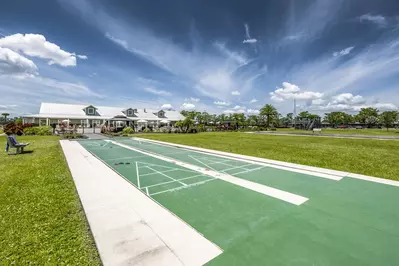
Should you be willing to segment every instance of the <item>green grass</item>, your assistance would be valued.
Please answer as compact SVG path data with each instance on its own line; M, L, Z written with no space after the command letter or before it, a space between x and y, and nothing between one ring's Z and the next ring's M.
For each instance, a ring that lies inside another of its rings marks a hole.
M241 133L201 133L197 134L152 134L134 135L140 137L212 149L259 157L313 166L338 170L345 171L395 180L399 180L399 141L391 140L386 141L365 139L348 139L326 138L283 136L273 135L275 136Z
M388 130L386 129L322 129L322 134L337 134L356 135L370 135L379 136L377 135L384 136L395 136L399 137L399 129L392 128ZM279 128L278 127L277 132L283 132L288 133L286 132L295 133L304 133L313 134L313 132L312 131L302 130L297 130L290 128Z
M30 146L26 149L34 152L15 156L9 156L4 152L5 142L5 137L0 137L0 174L0 265L25 265L29 264L42 265L97 265L101 264L86 218L78 197L76 190L57 137L17 137L20 142L31 142Z

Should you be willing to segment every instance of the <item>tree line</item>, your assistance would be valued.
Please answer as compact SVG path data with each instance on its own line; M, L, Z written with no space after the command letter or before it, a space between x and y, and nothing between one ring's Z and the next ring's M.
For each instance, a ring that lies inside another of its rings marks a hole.
M382 126L387 128L392 128L398 123L399 117L399 111L388 111L380 112L378 109L369 107L367 108L361 108L357 114L351 114L344 112L333 112L325 113L323 118L316 114L309 113L308 111L302 111L295 118L293 113L289 113L285 116L282 116L274 106L270 104L266 104L263 108L260 109L259 114L255 114L245 115L241 113L225 114L216 115L205 112L189 111L181 111L181 114L186 117L185 120L179 122L177 126L188 128L192 125L196 124L203 125L219 125L228 122L233 125L241 127L246 126L284 127L288 127L292 126L296 123L306 120L315 120L319 119L324 123L332 127L355 124L360 124L367 127L371 127Z

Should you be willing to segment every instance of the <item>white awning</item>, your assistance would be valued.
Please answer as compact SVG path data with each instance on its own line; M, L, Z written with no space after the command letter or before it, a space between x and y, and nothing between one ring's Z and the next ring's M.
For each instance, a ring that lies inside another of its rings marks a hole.
M164 123L169 123L171 121L167 120L162 120L159 122Z
M147 120L145 120L141 119L141 120L136 121L139 123L147 123Z

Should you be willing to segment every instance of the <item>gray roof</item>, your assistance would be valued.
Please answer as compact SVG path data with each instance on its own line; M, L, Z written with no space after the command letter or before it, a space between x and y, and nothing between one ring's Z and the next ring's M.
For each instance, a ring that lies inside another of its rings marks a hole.
M128 117L133 120L138 120L142 119L150 121L168 120L173 121L183 120L185 117L181 115L178 111L170 110L163 110L165 113L165 117L158 117L156 114L161 110L147 109L137 109L133 106L123 107L117 107L99 106L93 105L99 115L95 116L87 116L84 109L90 105L61 104L57 103L41 103L39 114L27 115L23 117L48 118L58 118L85 119L108 119L112 118L116 116L127 116L122 112L130 108L136 109L135 117Z

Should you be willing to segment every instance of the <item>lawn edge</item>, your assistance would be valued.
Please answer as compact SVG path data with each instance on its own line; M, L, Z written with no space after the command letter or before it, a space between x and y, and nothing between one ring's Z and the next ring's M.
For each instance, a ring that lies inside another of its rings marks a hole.
M263 158L252 156L244 155L221 151L180 144L144 138L136 137L131 138L133 139L143 141L145 141L182 148L189 150L197 151L221 156L226 156L231 158L248 160L262 163L266 163L275 168L286 168L283 170L288 170L294 172L303 173L303 171L310 172L307 174L315 175L321 177L327 178L338 181L345 177L348 177L381 184L394 186L399 187L399 181L392 180L384 178L378 177L369 176L360 174L341 171L324 168L309 166L298 164Z

